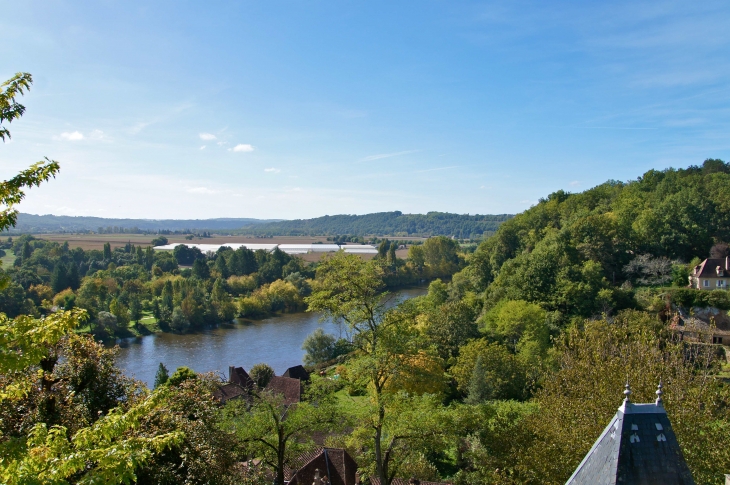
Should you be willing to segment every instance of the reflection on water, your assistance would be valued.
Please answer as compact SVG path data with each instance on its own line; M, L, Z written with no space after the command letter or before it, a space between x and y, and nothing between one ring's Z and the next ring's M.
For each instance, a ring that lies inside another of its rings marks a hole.
M118 342L120 349L117 360L118 365L130 376L146 382L148 386L152 386L159 363L163 362L170 372L180 366L187 366L198 372L218 371L226 375L229 364L249 369L256 363L267 362L279 376L289 367L302 363L304 353L301 349L302 341L319 326L326 332L340 336L342 329L331 321L320 322L317 314L305 313L279 315L256 321L242 321L232 324L224 324L195 333L182 335L163 333L145 337L122 339ZM395 293L398 299L406 299L425 294L425 288L403 289Z

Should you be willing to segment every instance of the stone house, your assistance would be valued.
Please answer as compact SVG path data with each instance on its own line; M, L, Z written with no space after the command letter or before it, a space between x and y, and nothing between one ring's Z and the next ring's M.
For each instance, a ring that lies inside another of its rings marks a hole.
M709 290L720 289L727 289L730 284L730 256L723 258L709 258L693 268L692 272L689 277L689 281L690 287L697 289Z

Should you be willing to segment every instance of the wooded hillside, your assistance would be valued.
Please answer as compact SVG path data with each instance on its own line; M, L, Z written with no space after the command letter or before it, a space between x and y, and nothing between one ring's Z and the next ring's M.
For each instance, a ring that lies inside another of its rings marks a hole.
M345 215L325 216L317 218L275 222L246 227L242 232L258 235L288 236L303 235L330 235L347 234L359 236L392 236L396 237L413 236L434 236L438 235L453 236L461 239L480 238L493 234L501 223L513 216L507 214L495 215L465 215L437 212L430 212L426 214L404 214L398 211L359 215Z

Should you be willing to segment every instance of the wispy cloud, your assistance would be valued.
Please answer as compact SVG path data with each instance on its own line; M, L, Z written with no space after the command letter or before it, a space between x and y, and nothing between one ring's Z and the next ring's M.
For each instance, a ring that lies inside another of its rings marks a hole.
M575 187L581 185L581 182L576 180L569 182L569 185Z
M219 192L216 190L210 189L206 187L191 187L186 189L188 193L201 194L207 194L205 195L215 194Z
M449 169L458 168L458 166L448 166L446 167L442 167L427 169L423 170L419 170L414 173L422 173L436 171L445 170Z
M250 144L239 144L237 145L231 149L229 149L229 151L238 152L250 152L254 151L254 147Z
M407 150L403 151L385 154L380 154L368 156L358 160L358 162L364 162L400 156L412 153L418 152L420 150Z
M89 138L99 140L105 138L104 132L101 130L95 129L89 134Z
M65 132L61 133L59 137L55 137L53 138L59 140L72 141L76 141L83 140L84 136L81 132L77 131L73 131L75 132Z
M206 147L206 145L202 145L204 146L200 146L200 150L204 150Z
M272 173L277 173L281 172L281 170L276 168L270 167L272 168L268 168L264 169L265 172Z
M217 138L214 134L206 133L200 133L199 136L201 140L207 141L211 141L216 139Z

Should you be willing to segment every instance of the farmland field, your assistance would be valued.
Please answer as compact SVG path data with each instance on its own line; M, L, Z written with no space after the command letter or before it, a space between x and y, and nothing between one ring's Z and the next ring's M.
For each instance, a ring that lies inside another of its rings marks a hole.
M37 238L61 243L68 241L70 248L80 247L85 250L92 249L102 249L104 244L109 242L112 248L122 247L128 242L137 245L147 246L157 236L152 234L143 235L139 234L33 234ZM172 235L167 237L170 244L175 243L200 244L252 243L261 244L310 244L318 242L327 243L326 237L283 237L265 238L245 236L216 236L208 238L200 238L196 237L192 240L186 240L184 235Z

